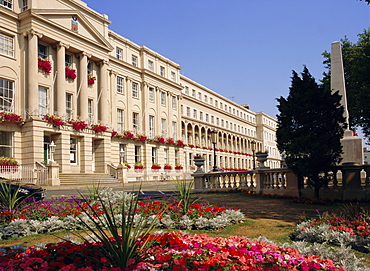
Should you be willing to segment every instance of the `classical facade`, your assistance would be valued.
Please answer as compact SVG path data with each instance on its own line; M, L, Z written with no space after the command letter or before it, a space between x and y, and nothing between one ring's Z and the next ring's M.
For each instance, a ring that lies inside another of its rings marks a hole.
M214 146L216 146L217 167L232 169L248 169L253 167L252 142L256 142L258 150L268 150L270 158L266 165L272 167L280 167L280 157L275 144L276 120L266 114L252 112L247 105L240 105L180 74L181 66L144 46L139 46L109 29L108 16L97 13L80 0L0 0L0 16L2 24L0 31L0 109L3 121L0 125L0 156L14 157L22 165L34 166L39 163L47 163L50 158L50 144L55 145L54 160L59 164L61 173L80 173L107 172L108 165L117 165L125 160L132 167L141 163L145 169L142 178L149 180L157 179L167 165L166 174L177 176L182 172L191 172L193 165L192 159L197 153L205 158L207 171L213 167ZM213 145L211 131L217 131L217 142ZM153 164L158 164L161 169L150 170Z

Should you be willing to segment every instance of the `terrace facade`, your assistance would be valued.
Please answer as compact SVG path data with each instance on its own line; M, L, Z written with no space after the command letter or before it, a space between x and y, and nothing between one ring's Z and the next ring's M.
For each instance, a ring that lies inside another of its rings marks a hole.
M252 112L247 105L240 105L180 74L181 66L144 46L140 46L110 30L108 16L90 9L85 2L78 0L0 0L0 16L2 24L0 31L0 111L7 115L0 124L0 156L13 157L22 165L34 167L46 164L52 159L58 164L60 173L109 173L109 167L126 161L133 171L133 165L141 163L145 169L132 174L133 180L157 180L167 164L166 173L176 178L185 173L191 173L194 168L193 158L196 153L206 159L205 170L212 170L214 149L211 140L211 131L217 130L217 166L228 169L249 169L253 167L251 142L257 142L257 150L268 150L270 155L266 165L273 168L280 167L280 157L275 144L276 120L266 114ZM55 152L51 155L50 148L51 143L56 145ZM162 168L151 170L152 164L159 164ZM8 118L13 113L23 119Z

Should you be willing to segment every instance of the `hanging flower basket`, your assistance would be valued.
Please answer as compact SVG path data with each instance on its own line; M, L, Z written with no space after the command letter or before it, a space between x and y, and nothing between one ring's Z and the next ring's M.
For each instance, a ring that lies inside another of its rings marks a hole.
M52 69L52 67L51 62L45 59L39 58L38 59L38 69L42 70L47 73L50 74Z
M176 164L175 166L175 170L182 170L183 168L184 167L180 164Z
M43 116L42 120L44 120L48 123L52 125L54 127L59 127L65 125L66 123L62 118L56 115L53 115L47 114Z
M128 163L127 161L123 161L123 164L128 168L126 169L131 169L131 167Z
M69 121L66 122L73 125L74 130L79 131L83 130L83 129L87 128L88 124L81 120L73 120L73 119Z
M14 113L8 112L0 112L0 120L3 121L17 123L23 122L23 118L20 116Z
M95 83L96 77L93 76L89 74L88 77L88 85L94 85Z
M124 131L123 133L123 137L127 138L128 139L133 139L134 138L134 134L132 132L128 131Z
M159 164L155 163L153 163L151 167L151 169L156 170L162 169L161 168L161 166Z
M91 129L96 133L102 133L107 131L108 129L108 127L101 124L93 124L95 125L91 125Z
M169 164L165 164L164 166L164 170L172 170L172 166Z
M181 140L177 140L176 142L176 146L182 147L185 146L184 142Z
M156 136L155 139L158 143L164 144L165 143L165 139L161 136Z
M65 77L69 79L73 79L72 80L76 78L77 77L76 72L76 70L72 69L68 68L70 67L65 67Z

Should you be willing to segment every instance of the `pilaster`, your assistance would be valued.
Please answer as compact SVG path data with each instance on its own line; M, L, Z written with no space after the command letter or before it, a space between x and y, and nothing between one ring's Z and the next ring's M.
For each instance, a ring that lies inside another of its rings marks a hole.
M99 111L99 120L100 118L102 124L106 125L111 122L110 121L110 108L111 108L108 89L107 86L107 78L108 74L107 71L107 67L109 62L106 60L104 60L100 62L100 74L99 79L100 85L99 83L100 89Z
M87 64L88 54L85 52L81 52L83 53L79 54L80 60L80 68L79 79L80 77L79 84L79 90L77 99L79 103L79 108L78 112L81 120L88 121L88 105L87 76Z
M55 95L56 99L56 104L57 114L60 116L65 116L66 112L65 87L64 89L65 79L65 49L70 47L69 46L69 45L59 42L57 45L57 69L56 88L55 92L56 91Z

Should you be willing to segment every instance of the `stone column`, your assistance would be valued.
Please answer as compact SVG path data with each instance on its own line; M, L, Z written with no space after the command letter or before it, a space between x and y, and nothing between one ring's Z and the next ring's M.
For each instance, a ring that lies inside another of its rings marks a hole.
M28 67L27 72L28 80L27 84L28 88L26 90L27 104L26 109L30 116L38 116L38 38L42 38L42 34L39 33L33 30L29 30L27 33L28 39Z
M341 45L339 41L331 43L331 91L334 92L338 91L341 96L341 103L344 108L344 115L346 122L348 126L344 133L344 136L341 141L343 147L342 164L347 163L359 164L363 164L363 148L362 139L358 137L353 135L352 131L349 128L349 115L347 107L346 91L342 55Z
M116 79L118 74L112 70L110 70L109 73L109 80L110 80L109 84L110 96L111 120L111 126L114 127L115 130L118 130L116 120L117 122L117 108L116 110L117 104L117 97L118 95L116 89ZM125 87L124 91L126 90L126 86L123 87Z
M88 55L85 51L80 54L80 67L79 78L80 78L79 83L80 81L79 87L79 91L77 99L79 102L79 106L78 110L79 114L81 120L88 121L88 101L87 80L87 61Z
M107 86L107 77L108 79L107 67L109 62L106 60L104 60L100 62L100 70L99 83L100 81L99 87L98 98L100 94L99 107L99 112L98 117L103 125L107 125L110 121L110 110L111 108L110 103L109 94Z
M66 47L68 50L69 46L69 45L59 42L57 45L57 65L56 70L57 68L56 88L55 93L57 114L60 116L65 116L66 112L65 90L64 88L65 78L65 51Z

